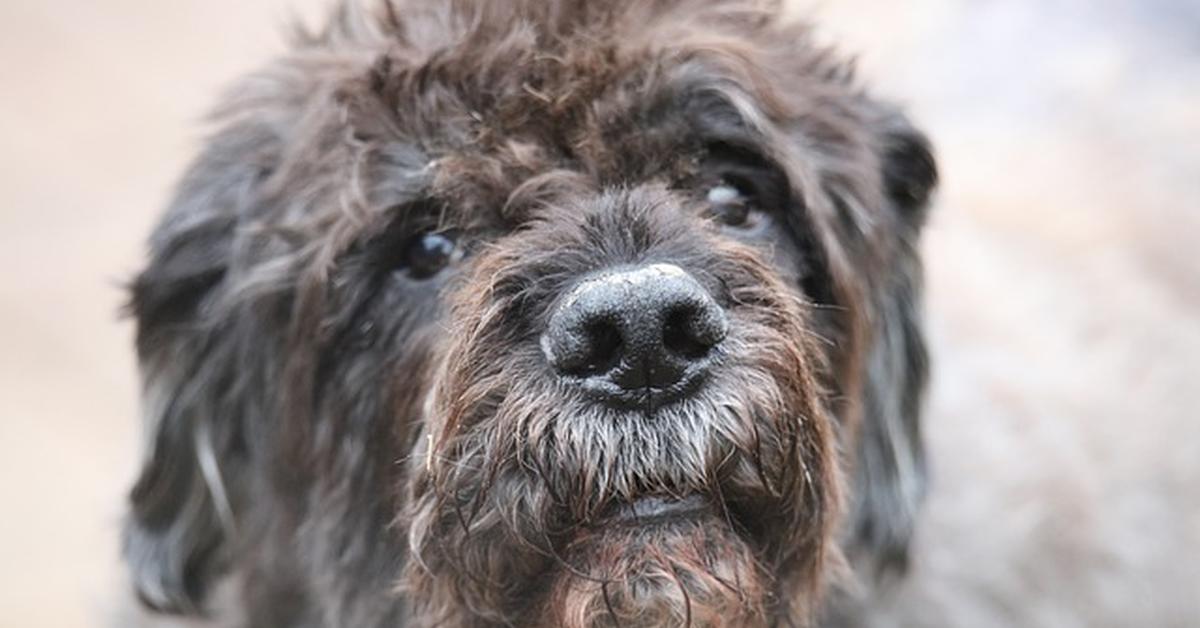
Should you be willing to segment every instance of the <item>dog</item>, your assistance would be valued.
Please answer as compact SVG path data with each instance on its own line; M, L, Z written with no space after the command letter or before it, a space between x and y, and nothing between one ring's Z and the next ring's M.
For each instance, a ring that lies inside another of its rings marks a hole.
M316 627L421 626L833 626L847 616L843 582L903 574L925 483L920 414L929 368L922 328L919 237L938 178L930 142L899 109L865 94L848 63L772 3L749 0L532 0L427 2L395 0L367 8L344 3L324 31L300 35L289 55L231 91L216 114L217 126L151 238L150 262L131 284L131 307L144 386L146 451L124 531L124 556L140 599L153 610L180 615L218 615L215 591L229 585L227 625Z

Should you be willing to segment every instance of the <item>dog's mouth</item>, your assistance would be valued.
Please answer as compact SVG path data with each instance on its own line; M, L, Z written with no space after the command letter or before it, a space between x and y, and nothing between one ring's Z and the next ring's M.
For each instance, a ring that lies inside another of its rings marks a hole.
M713 510L709 500L697 493L685 497L649 496L613 505L602 515L596 525L601 526L615 525L626 526L645 526L698 519L712 514Z
M713 496L702 493L693 493L683 496L657 494L638 497L630 501L615 502L601 510L585 527L591 533L620 532L638 529L666 531L674 530L689 530L697 525L724 528L737 537L753 546L758 546L770 532L761 525L770 519L770 508L764 504L743 503L738 501L717 501Z

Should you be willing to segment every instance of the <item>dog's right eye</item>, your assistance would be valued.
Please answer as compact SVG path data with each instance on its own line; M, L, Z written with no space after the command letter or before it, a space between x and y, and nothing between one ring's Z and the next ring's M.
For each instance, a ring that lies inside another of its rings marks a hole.
M404 266L412 277L419 279L429 278L435 275L458 258L459 254L455 234L448 232L428 232L414 236L407 245L404 254Z

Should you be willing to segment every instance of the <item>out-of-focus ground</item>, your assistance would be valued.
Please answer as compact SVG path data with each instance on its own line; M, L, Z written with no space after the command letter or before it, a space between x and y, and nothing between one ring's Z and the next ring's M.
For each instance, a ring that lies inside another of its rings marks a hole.
M912 593L932 608L1000 586L993 602L1001 618L1022 581L1055 583L1054 595L1087 597L1082 590L1110 586L1137 591L1131 603L1157 607L1162 625L1196 625L1195 605L1167 601L1195 595L1200 557L1200 287L1200 5L1190 0L821 0L797 0L798 12L817 18L823 38L859 55L863 75L877 92L903 103L937 143L945 182L925 242L929 275L928 311L937 363L928 425L935 475L928 515L943 526L923 531L918 569L935 585ZM139 266L146 234L183 165L202 137L201 115L228 81L283 49L282 27L291 11L312 15L321 0L115 0L81 3L0 0L0 625L31 627L104 626L124 588L116 560L121 503L138 455L137 390L129 324L118 319L122 285ZM1036 579L1052 568L1015 549L1032 543L1077 550L1089 571ZM970 568L998 561L1014 572L998 586ZM1068 615L1039 617L1046 626L1090 625L1087 608ZM976 477L996 477L996 468L1008 471L984 490L973 490ZM1180 574L1195 576L1166 590L1160 584Z

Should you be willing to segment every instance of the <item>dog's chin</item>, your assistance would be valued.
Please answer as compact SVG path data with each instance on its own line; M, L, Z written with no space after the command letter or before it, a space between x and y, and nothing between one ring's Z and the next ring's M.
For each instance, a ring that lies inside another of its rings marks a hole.
M749 545L702 497L679 499L651 497L611 508L606 515L582 532L563 555L568 566L561 566L543 606L540 625L574 628L676 626L706 626L757 627L766 625L767 582Z

